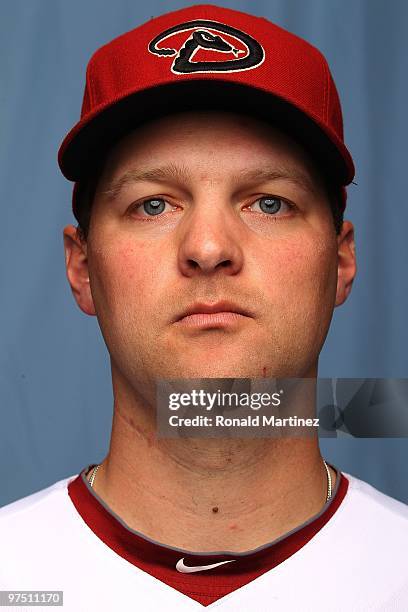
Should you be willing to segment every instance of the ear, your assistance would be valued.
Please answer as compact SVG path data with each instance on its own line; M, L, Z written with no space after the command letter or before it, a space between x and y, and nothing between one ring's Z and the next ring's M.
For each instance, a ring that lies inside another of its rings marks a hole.
M78 305L83 312L89 315L96 315L92 296L90 286L87 255L87 242L81 242L77 229L73 225L69 225L64 228L63 233L66 269L67 277L74 297Z
M353 224L349 221L344 221L342 229L337 239L338 245L338 277L337 284L336 301L335 305L338 306L344 303L351 291L352 286L356 273L356 258L355 253L354 230Z

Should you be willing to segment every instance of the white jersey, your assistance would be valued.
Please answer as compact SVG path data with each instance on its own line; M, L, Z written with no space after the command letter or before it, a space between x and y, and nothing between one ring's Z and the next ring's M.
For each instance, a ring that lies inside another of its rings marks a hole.
M110 611L183 612L207 609L222 612L322 611L326 612L377 611L408 611L408 506L383 494L368 484L348 474L337 472L335 491L320 513L289 533L274 541L247 553L216 552L212 553L194 553L158 543L129 528L110 510L88 484L84 471L0 509L0 591L63 591L63 610L71 612ZM24 611L32 607L13 607Z

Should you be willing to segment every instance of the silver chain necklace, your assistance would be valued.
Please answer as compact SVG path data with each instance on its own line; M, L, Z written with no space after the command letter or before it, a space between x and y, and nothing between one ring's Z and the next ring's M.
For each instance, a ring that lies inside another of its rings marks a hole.
M327 464L325 460L323 458L323 462L326 470L327 476L327 491L326 502L331 498L332 494L332 478ZM92 488L93 486L96 474L101 464L97 464L92 470L91 475L89 479L89 483Z
M331 498L332 494L332 478L327 464L325 460L323 458L323 462L326 470L327 476L327 491L326 502Z

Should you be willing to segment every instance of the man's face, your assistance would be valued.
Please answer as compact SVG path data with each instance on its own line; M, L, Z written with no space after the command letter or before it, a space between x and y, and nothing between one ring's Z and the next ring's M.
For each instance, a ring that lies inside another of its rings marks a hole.
M317 359L327 333L335 304L345 300L347 292L337 289L339 238L335 233L331 211L320 179L305 153L289 138L261 121L229 113L195 113L172 115L147 124L128 135L110 153L97 188L86 250L91 292L87 299L85 286L79 306L90 315L96 313L115 369L134 391L160 378L315 376ZM194 302L214 303L221 300L230 300L249 313L224 324L202 325L196 319L190 325L176 320Z

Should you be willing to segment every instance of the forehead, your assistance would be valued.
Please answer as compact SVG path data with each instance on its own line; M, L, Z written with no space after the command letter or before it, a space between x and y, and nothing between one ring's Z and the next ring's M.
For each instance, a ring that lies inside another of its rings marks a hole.
M275 126L253 117L237 113L218 111L192 111L172 114L147 122L122 138L109 152L106 158L102 175L102 182L114 180L131 168L140 167L148 168L168 164L179 166L185 176L204 171L215 177L227 177L228 173L250 172L264 166L276 165L302 174L319 187L321 183L321 178L310 156L295 140Z

